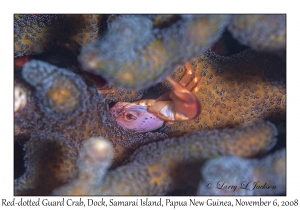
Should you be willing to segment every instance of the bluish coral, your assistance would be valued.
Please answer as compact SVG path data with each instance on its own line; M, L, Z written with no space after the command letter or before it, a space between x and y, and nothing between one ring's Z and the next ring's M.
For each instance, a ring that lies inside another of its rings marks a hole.
M286 193L286 152L284 148L262 159L245 159L234 156L230 157L222 157L208 160L202 168L201 171L201 175L203 179L200 183L197 194L200 195L278 195Z
M201 169L201 175L203 179L200 183L197 193L199 195L245 195L252 195L254 194L253 190L248 190L243 188L244 184L244 188L248 182L252 184L253 180L253 171L251 165L245 160L241 158L234 156L230 156L228 157L222 157L208 160L205 164Z
M79 170L76 176L75 182L74 180L67 186L61 187L61 189L56 189L53 194L64 194L81 195L85 195L94 194L90 191L98 188L101 184L101 180L102 180L111 164L113 156L113 149L111 143L107 140L103 138L94 138L89 139L84 142L83 147L79 154L78 163L77 163ZM93 187L87 184L85 183L93 183Z
M233 15L231 20L228 26L228 29L235 39L245 45L249 46L254 49L260 51L264 51L271 52L279 54L285 53L286 49L286 15L282 14L271 15L267 14L261 15Z
M273 153L262 159L248 160L252 165L253 169L254 178L254 182L256 182L257 187L254 191L254 195L281 195L286 193L286 178L287 170L286 149L284 148ZM270 185L270 188L266 187Z
M84 182L81 178L75 180L70 184L54 192L58 195L79 195L83 184L89 191L84 194L93 195L163 195L173 191L177 188L187 188L187 183L184 170L193 170L187 167L192 163L195 165L208 158L212 158L225 155L235 155L243 157L252 157L256 155L267 151L275 145L276 139L277 131L273 124L265 121L260 123L238 129L225 129L222 131L217 130L202 132L191 133L177 138L172 138L159 142L146 145L137 150L131 157L128 163L113 170L107 172L100 184L89 177L95 175L85 176ZM97 168L88 172L91 173L98 169L96 165L103 163L86 162L86 165L81 165L80 171L87 171L86 168ZM101 170L99 178L105 173ZM81 153L85 153L85 148Z
M36 60L32 60L24 65L22 72L23 77L25 81L32 85L39 93L44 100L40 107L43 112L49 116L59 113L60 117L64 114L70 114L70 113L78 115L76 111L85 109L84 107L87 100L87 87L83 80L72 73L65 69L57 68L57 67L41 61ZM44 110L45 107L48 110Z
M79 56L79 60L85 70L102 76L115 86L123 88L132 89L146 88L165 79L184 59L189 58L196 53L202 53L214 42L219 38L229 20L229 16L209 15L201 15L183 16L171 26L161 29L154 27L150 17L146 16L120 15L108 23L108 31L103 38L86 47L83 48Z

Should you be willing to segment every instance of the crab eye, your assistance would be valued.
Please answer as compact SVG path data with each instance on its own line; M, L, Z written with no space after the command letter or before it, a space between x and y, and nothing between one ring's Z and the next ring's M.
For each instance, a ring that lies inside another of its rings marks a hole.
M127 120L135 120L138 118L136 116L130 113L127 113L125 116Z

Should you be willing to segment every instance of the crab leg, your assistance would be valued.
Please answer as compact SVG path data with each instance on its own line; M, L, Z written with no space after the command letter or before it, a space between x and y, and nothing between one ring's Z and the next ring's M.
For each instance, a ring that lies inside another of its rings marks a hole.
M186 89L191 91L195 93L196 92L199 90L202 82L202 77L199 82L199 72L198 68L196 68L195 75L191 82L186 86ZM189 63L186 64L187 70L188 71L192 71L192 69ZM195 85L196 86L193 91L192 90L192 89Z
M167 79L172 85L174 89L170 92L170 98L172 99L174 108L175 115L175 119L178 120L189 120L194 118L198 116L201 112L201 105L199 99L190 91L174 80L172 78L168 77Z
M192 74L192 68L190 64L186 61L186 67L187 71L183 77L179 82L176 81L170 77L167 77L167 79L173 87L174 89L160 96L148 109L151 113L155 113L162 119L168 121L167 116L169 116L171 112L175 113L171 117L175 120L189 120L194 118L198 116L201 112L201 105L199 100L194 93L198 91L201 87L202 77L199 82L199 76L198 69L196 69L195 76L189 84L187 83L191 80ZM162 109L167 107L170 111L169 114L165 113L167 111ZM164 117L159 115L163 112ZM172 104L167 102L172 101Z
M181 85L185 87L191 78L192 76L192 68L189 62L187 60L185 65L187 70L187 71L184 75L183 77L179 82Z
M192 75L192 68L189 62L187 60L185 65L187 70L186 72L182 78L179 82L179 84L183 87L185 87L191 79ZM155 100L158 101L169 101L171 100L170 96L170 92L167 92ZM190 81L191 88L187 88L185 89L191 90L192 87L195 86L198 80L198 74L198 69L196 69L196 71L195 78L197 78L197 79L193 79L193 80L191 83ZM170 77L167 78L167 79L175 89L176 85L177 86L178 83ZM196 81L194 82L193 82L194 80ZM177 88L181 88L179 87L177 87ZM171 80L173 81L170 81Z
M173 101L174 105L175 117L176 120L189 120L194 118L198 116L201 112L201 104L199 100L195 95L194 93L200 90L201 85L202 81L201 77L199 81L199 72L198 68L196 68L195 75L191 82L188 85L188 81L191 79L192 75L192 68L189 62L186 62L186 67L187 71L183 78L179 81L179 83L169 77L166 79L170 82L174 89L170 92L170 97Z
M200 90L202 82L202 77L196 86L192 91L194 93L198 92Z

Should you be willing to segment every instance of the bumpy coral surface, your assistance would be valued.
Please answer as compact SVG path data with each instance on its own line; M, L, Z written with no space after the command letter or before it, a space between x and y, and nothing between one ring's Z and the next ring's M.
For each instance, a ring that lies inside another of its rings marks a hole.
M41 109L46 108L48 109L42 112L50 115L54 114L59 113L60 116L71 113L76 114L76 110L84 110L84 104L86 103L87 87L83 81L83 80L79 78L77 80L74 74L70 73L65 69L61 69L44 62L35 60L32 60L24 65L22 72L22 77L40 93L42 98L48 99L41 105ZM52 83L48 83L50 79ZM74 78L71 80L72 76Z
M104 175L105 175L107 170L111 164L111 161L113 157L113 149L110 142L103 138L96 138L94 137L84 142L83 147L79 154L78 162L78 166L79 170L76 177L76 181L74 181L66 187L63 187L59 190L55 190L53 194L66 194L66 193L74 195L87 195L91 194L91 190L100 186ZM92 187L85 183L93 183L94 187Z
M200 195L269 195L276 195L285 194L286 190L286 153L285 149L282 149L262 159L249 160L236 157L221 157L207 161L200 171L203 179L200 183L197 194Z
M254 195L253 190L248 190L243 188L249 183L253 183L253 171L251 166L248 162L243 159L234 156L230 157L222 157L208 160L202 168L201 170L201 174L204 180L200 182L199 188L197 192L198 195Z
M27 87L31 92L27 96L27 104L15 117L15 141L22 144L28 140L34 134L42 134L49 131L56 133L70 145L78 149L80 148L83 141L94 136L103 136L108 139L113 143L114 151L114 165L120 164L134 152L136 148L148 142L162 140L168 136L162 133L139 133L126 130L119 126L109 113L109 108L107 103L105 103L94 85L86 86L91 82L84 75L79 75L69 70L57 67L48 63L35 60L33 60L25 64L22 71L23 79L28 82L31 86ZM23 187L17 182L16 184L22 193ZM37 194L41 191L31 191L33 192L25 191L29 193ZM32 179L39 175L37 173ZM51 157L45 157L46 159Z
M160 195L167 194L178 187L187 188L188 184L185 176L191 173L185 173L185 170L193 170L189 168L191 163L196 165L205 159L225 155L235 155L243 157L251 157L263 152L267 151L275 144L276 140L277 131L273 124L267 122L263 122L257 124L239 129L226 129L222 131L214 130L214 131L191 133L178 138L174 138L168 139L142 147L131 157L129 163L114 170L108 171L103 180L101 185L94 186L95 181L91 180L88 175L84 184L90 186L89 194L110 195ZM57 194L74 195L78 190L78 182L83 182L79 179L66 188L56 192ZM91 166L85 165L78 169L85 171L87 167L92 169L94 164Z
M272 154L261 160L255 159L257 160L247 160L252 164L254 176L254 182L256 182L256 186L254 190L254 195L281 195L286 193L286 166L287 162L286 157L286 149L284 148L279 150ZM267 187L270 186L270 188Z
M276 57L256 52L252 50L247 50L231 57L222 57L210 52L205 53L204 55L192 61L194 72L197 67L199 74L202 78L202 82L200 90L196 94L200 101L202 106L202 112L197 118L187 121L179 121L170 126L165 128L164 131L173 136L178 136L184 133L199 130L206 130L229 127L233 127L250 124L264 119L273 120L285 120L286 100L285 71L285 65ZM186 70L182 67L176 70L173 74L173 78L180 80ZM162 85L156 87L162 93L167 90L167 81Z
M214 42L219 38L229 20L229 16L215 15L196 15L177 17L180 19L170 26L161 28L155 27L157 17L153 21L150 17L143 15L122 15L111 20L108 25L108 31L103 38L82 49L79 59L85 70L101 75L116 87L136 89L145 88L150 86L165 79L174 69L178 65L186 58L189 58L196 53L202 53Z
M247 45L256 50L280 53L284 53L286 50L286 15L233 15L228 28L232 35L240 42L245 45Z
M200 179L199 169L206 159L227 155L233 155L250 158L267 151L275 144L276 129L272 123L284 125L286 108L285 63L272 54L278 54L277 48L268 48L269 55L249 49L230 57L219 56L210 51L204 52L221 38L222 33L232 21L230 15L42 15L15 15L14 45L15 67L14 73L15 99L14 124L15 168L19 167L15 176L15 195L49 195L57 188L56 194L79 194L196 195ZM116 102L123 101L133 102L142 99L155 99L170 89L168 82L157 83L162 81L175 70L171 76L179 81L185 72L184 67L177 66L184 63L186 59L192 63L194 76L197 67L202 80L201 89L196 94L202 105L203 110L199 117L185 122L176 122L170 126L165 126L153 132L142 133L122 128L108 111ZM264 166L256 165L257 170L252 171L254 176L272 183L268 178L284 176L284 153L281 159L266 161ZM274 150L285 147L284 127ZM263 27L261 33L271 31L267 27ZM274 174L269 177L264 169ZM279 31L274 31L273 37L277 37ZM232 48L231 44L222 49ZM267 195L268 191L259 191ZM268 120L273 123L265 122L260 120ZM103 138L111 142L111 146ZM255 47L249 42L249 47ZM280 189L284 188L283 181Z
M77 42L83 46L89 43L98 38L99 22L101 22L102 16L96 15L52 15L38 14L34 15L28 14L24 14L20 15L16 14L14 18L14 51L15 57L32 54L39 54L43 52L47 51L56 47L61 43L67 42L69 40L73 40Z
M73 146L69 145L66 141L57 135L49 133L48 134L44 133L44 135L34 136L24 145L24 149L26 153L24 158L26 170L22 176L15 180L15 195L49 195L53 188L60 186L69 182L73 176L76 167L77 153L77 149Z

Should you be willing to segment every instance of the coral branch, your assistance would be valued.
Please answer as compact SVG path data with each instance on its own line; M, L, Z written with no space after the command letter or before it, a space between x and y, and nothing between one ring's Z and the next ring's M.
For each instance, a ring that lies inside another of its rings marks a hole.
M76 181L74 181L67 186L68 187L63 187L54 191L54 194L83 195L87 195L91 194L91 190L95 188L96 190L100 185L102 180L107 170L111 164L113 156L113 149L110 142L102 138L96 138L94 137L84 142L83 147L80 151L77 166L78 164L79 172ZM93 183L94 187L92 188L88 183Z
M108 22L108 31L103 38L83 48L79 57L79 61L85 70L100 75L116 87L128 89L135 89L146 88L159 82L164 80L183 59L192 57L196 53L201 53L208 49L208 47L218 39L223 31L229 20L229 15L197 15L177 17L180 19L170 17L175 23L162 28L156 26L168 21L163 19L169 17L139 15L119 15Z
M274 125L268 122L262 122L260 123L238 129L226 129L222 131L218 130L188 134L178 138L167 139L161 142L152 143L137 150L135 154L130 159L129 163L114 170L108 171L100 186L95 187L93 179L84 181L84 185L91 186L88 194L105 195L159 195L166 194L177 188L189 182L181 177L186 166L196 162L200 162L208 158L212 158L225 155L235 155L243 157L252 157L258 154L269 150L275 144L276 140L277 131ZM77 182L81 183L80 178L66 187L67 191L62 189L55 193L60 195L75 194L80 186ZM103 172L99 173L102 177ZM78 170L84 170L83 167Z
M278 195L286 192L286 154L285 149L281 149L273 154L269 155L265 158L261 159L248 160L237 157L222 157L215 159L208 160L202 168L201 173L203 179L200 183L197 194L200 195L269 195Z
M39 54L55 49L59 45L57 44L67 42L70 40L74 40L82 46L90 43L98 37L99 27L99 21L100 23L103 15L46 15L42 14L37 16L35 15L24 14L20 15L16 14L14 18L14 51L15 57L26 55Z
M108 139L113 143L114 151L114 165L118 165L131 155L136 148L149 142L165 139L167 135L160 133L149 133L143 134L126 130L119 126L109 112L109 108L107 102L103 100L101 96L97 91L96 87L90 84L88 87L87 79L83 75L77 74L67 69L58 67L42 61L33 60L25 64L22 72L23 78L30 84L32 93L28 97L28 104L15 118L15 137L22 142L29 139L31 134L49 132L58 133L69 143L79 149L83 141L94 136L103 136ZM25 140L21 135L23 133L27 134ZM128 94L135 94L128 90Z
M270 52L280 54L285 53L286 49L286 15L233 15L230 24L227 26L232 35L240 42L245 45L247 45L256 50Z
M54 134L44 133L43 135L35 136L33 135L29 141L25 143L24 148L26 153L24 158L25 162L26 172L22 176L15 180L15 195L49 195L51 191L55 188L67 183L73 178L76 167L77 153L77 149L71 146L60 137Z

